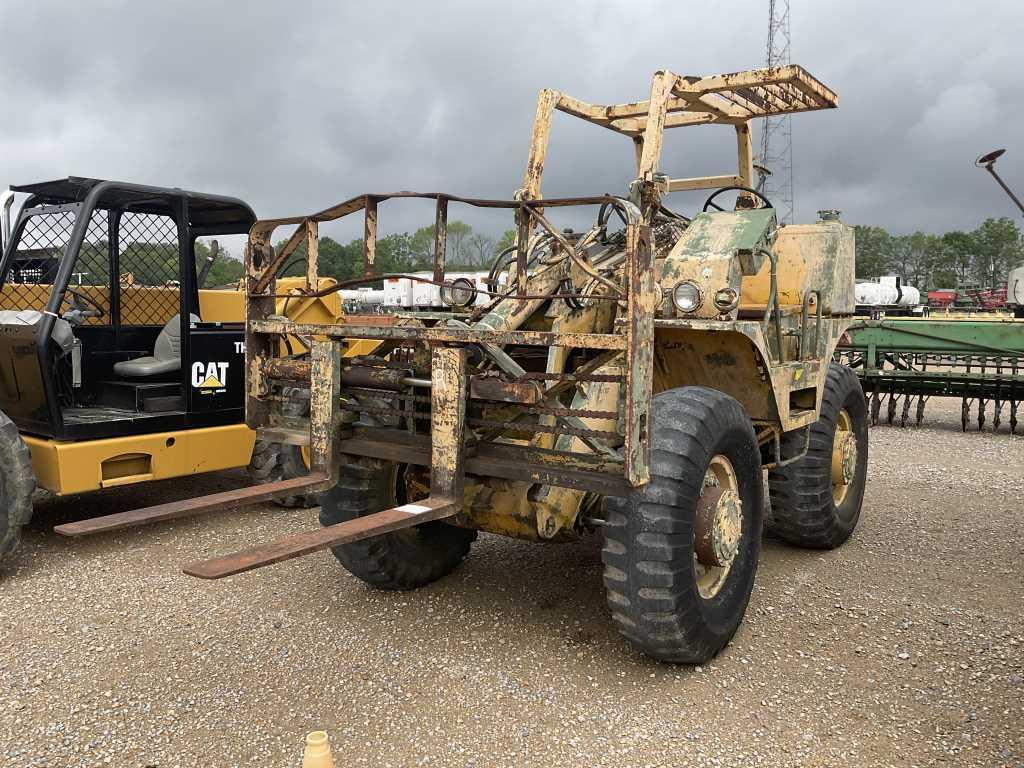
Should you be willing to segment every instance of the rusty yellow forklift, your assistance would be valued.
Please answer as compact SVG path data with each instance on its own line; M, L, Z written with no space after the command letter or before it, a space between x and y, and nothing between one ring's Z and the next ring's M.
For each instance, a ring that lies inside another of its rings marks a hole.
M158 187L76 177L15 187L0 196L3 244L0 286L0 558L12 552L31 513L34 489L66 495L249 465L256 480L275 480L307 473L300 448L255 441L255 433L244 425L244 294L235 287L212 291L202 287L218 250L214 243L206 260L196 258L197 239L246 234L256 218L251 208L239 199ZM341 312L336 298L304 300L296 296L283 311L292 317L334 322ZM11 213L15 192L27 195L13 223ZM312 501L308 496L291 496L291 504ZM290 281L305 288L304 277ZM301 345L294 336L287 345Z
M260 221L253 226L246 255L246 420L263 439L308 446L311 456L310 488L322 489L321 528L186 566L189 575L214 580L326 548L354 575L382 589L411 589L438 579L459 566L480 529L546 543L601 530L609 613L633 646L662 661L700 663L717 654L737 631L750 596L762 541L762 471L767 471L775 532L789 543L816 548L838 547L853 533L860 513L869 456L865 401L854 373L829 360L854 311L854 230L828 212L815 224L781 226L770 201L754 189L750 121L767 116L835 108L837 95L798 66L701 77L655 72L648 100L618 105L591 104L550 89L540 93L523 186L508 200L468 199L440 193L364 194L310 216ZM434 274L415 278L441 285L448 304L469 308L478 289L445 278L445 239L451 205L508 210L517 228L515 248L497 258L486 292L488 301L462 317L412 313L402 322L297 323L279 315L280 275L295 244L315 236L321 223L362 214L367 280L373 273L378 215L387 200L428 199L436 202ZM542 199L541 187L552 117L557 110L625 136L636 158L636 176L623 195ZM674 178L662 169L662 138L666 129L698 125L724 126L737 150L737 168L721 176ZM669 196L694 189L711 191L692 217L677 211ZM309 356L281 355L280 340L298 333L314 339ZM374 353L342 361L348 337L380 342ZM191 514L254 493L245 489L195 501ZM309 392L309 413L297 416L288 403L295 390ZM274 252L270 244L283 227L295 228L288 245ZM167 514L159 507L139 512L139 519ZM295 493L294 480L279 483L281 493Z

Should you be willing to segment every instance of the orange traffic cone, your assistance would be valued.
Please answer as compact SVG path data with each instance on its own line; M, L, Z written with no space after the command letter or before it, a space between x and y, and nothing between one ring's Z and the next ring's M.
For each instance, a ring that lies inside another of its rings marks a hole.
M331 752L328 734L324 731L314 731L307 734L302 764L302 768L335 768Z

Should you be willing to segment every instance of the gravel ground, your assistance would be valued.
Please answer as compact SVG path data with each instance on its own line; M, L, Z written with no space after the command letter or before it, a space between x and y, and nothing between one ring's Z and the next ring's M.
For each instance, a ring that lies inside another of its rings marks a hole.
M855 537L838 552L808 552L767 541L746 621L729 648L705 668L680 668L656 664L631 651L610 626L604 604L598 539L544 547L482 535L466 564L446 580L414 593L382 593L366 588L324 552L217 583L198 582L180 574L181 563L311 526L316 512L260 508L73 542L49 531L58 522L241 485L245 477L232 473L43 503L16 557L0 568L0 761L9 766L299 766L304 732L322 727L330 733L339 766L577 766L1024 766L1024 625L1020 602L1024 581L1022 526L1023 437L959 432L959 404L931 403L925 428L875 427L865 509Z

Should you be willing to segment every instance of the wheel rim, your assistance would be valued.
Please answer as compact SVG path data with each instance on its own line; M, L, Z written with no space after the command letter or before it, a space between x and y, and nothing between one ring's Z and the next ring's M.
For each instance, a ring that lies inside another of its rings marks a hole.
M736 473L730 460L725 455L714 455L704 476L701 495L698 500L694 531L695 546L694 551L695 580L701 598L711 599L721 590L736 559L743 528L743 512Z
M846 409L842 409L838 414L833 444L831 466L832 494L834 504L838 506L844 502L851 486L856 469L857 459L857 444L851 416Z
M429 473L422 468L411 465L394 464L391 476L389 493L390 497L389 504L395 506L414 502L429 496ZM392 535L414 541L420 539L422 532L419 525L395 531Z

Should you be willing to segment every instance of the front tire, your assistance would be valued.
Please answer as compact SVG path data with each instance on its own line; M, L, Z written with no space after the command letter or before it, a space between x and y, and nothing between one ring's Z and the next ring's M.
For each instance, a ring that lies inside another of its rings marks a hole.
M28 523L32 514L32 497L36 486L30 451L22 438L16 426L6 414L0 412L0 560L13 553L19 544L22 527Z
M256 440L248 469L249 477L257 484L271 483L308 475L310 462L308 447L260 440ZM284 405L284 414L292 416L309 416L309 395L308 390L293 389L285 389L283 394L290 399ZM320 504L320 492L308 492L281 497L274 500L275 505L287 508L310 508Z
M819 419L811 426L807 454L793 463L769 472L769 483L773 522L770 531L786 542L807 548L832 549L841 545L852 535L860 516L866 482L868 451L868 417L866 401L858 377L850 368L832 362L827 373ZM781 459L798 456L805 444L805 430L797 430L784 436L781 443Z
M451 573L464 559L477 535L475 530L459 528L442 521L431 521L409 528L333 547L332 551L341 564L354 575L377 588L393 590L410 590L426 585ZM346 464L342 466L337 484L321 496L320 523L329 526L374 513L422 498L429 489L429 480L417 476L415 469L406 465L369 459L367 464Z
M760 457L751 421L738 401L722 392L702 387L688 387L662 392L653 399L651 418L651 480L623 498L608 497L603 556L608 604L619 631L639 650L661 661L697 664L709 660L731 640L743 618L752 588L760 550L763 500ZM739 508L722 507L728 490ZM715 509L713 524L709 524L708 509ZM711 565L712 554L720 559L721 565Z

